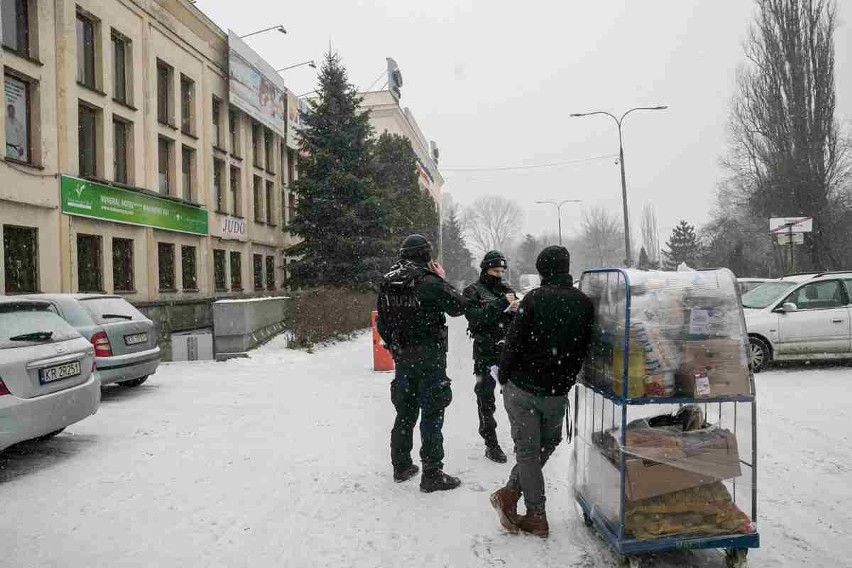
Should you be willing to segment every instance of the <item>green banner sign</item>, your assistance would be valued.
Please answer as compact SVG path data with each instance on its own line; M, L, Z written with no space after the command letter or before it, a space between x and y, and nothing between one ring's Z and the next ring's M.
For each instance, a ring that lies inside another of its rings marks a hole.
M208 235L208 213L206 209L201 209L173 201L68 176L61 176L60 183L62 212L71 215L173 231L202 235Z

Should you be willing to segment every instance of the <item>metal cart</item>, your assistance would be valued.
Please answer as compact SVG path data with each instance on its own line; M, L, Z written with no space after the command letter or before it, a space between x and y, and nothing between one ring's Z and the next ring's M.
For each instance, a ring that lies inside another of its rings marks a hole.
M651 396L631 390L630 373L633 288L636 280L647 279L646 274L664 278L667 273L643 273L631 270L608 269L588 271L582 275L581 288L596 304L598 320L592 352L575 390L574 443L575 494L587 526L594 527L614 551L620 564L638 568L647 554L677 550L724 549L728 568L747 567L747 549L760 547L757 527L757 413L753 373L747 370L747 392L712 396ZM631 419L648 417L665 409L676 412L687 405L697 405L707 422L736 441L734 455L726 467L735 466L742 474L729 478L723 473L696 481L700 471L674 472L673 481L649 478L662 487L640 487L628 473L645 467L666 466L628 453L628 427ZM639 538L629 530L629 515L643 500L642 491L677 491L678 477L687 479L687 483L714 483L705 487L724 488L738 514L751 513L747 526L730 534L712 530L705 533L687 530L679 534ZM735 278L729 270L699 271L695 277L729 290L738 314L731 314L739 323L743 342L743 358L747 352L747 334ZM596 441L608 433L617 443L617 450L605 456ZM623 364L614 360L623 355Z

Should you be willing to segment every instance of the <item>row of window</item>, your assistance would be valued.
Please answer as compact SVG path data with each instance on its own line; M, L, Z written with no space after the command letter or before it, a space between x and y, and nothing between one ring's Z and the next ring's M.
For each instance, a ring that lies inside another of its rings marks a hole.
M38 232L36 228L5 225L3 229L3 262L5 278L5 293L10 294L39 292L38 256ZM95 235L77 234L77 260L78 290L82 292L103 292L105 288L103 277L103 238ZM131 293L135 292L134 263L134 240L125 238L111 238L112 254L113 291ZM217 291L242 291L241 252L216 249L214 253L214 278ZM176 257L177 245L160 241L157 245L159 290L163 292L174 292L178 290L176 276L178 263ZM188 292L198 292L197 259L197 246L180 245L181 290ZM253 254L254 290L275 290L275 257L271 255Z

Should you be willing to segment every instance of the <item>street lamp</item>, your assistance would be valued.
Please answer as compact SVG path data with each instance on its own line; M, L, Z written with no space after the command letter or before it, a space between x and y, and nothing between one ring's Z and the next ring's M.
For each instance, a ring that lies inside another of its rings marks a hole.
M287 32L283 25L276 25L247 34L239 36L241 40L248 37L275 30L285 35Z
M551 201L536 201L537 204L551 204L557 207L558 215L559 246L563 245L562 244L562 239L561 216L561 208L563 204L570 203L581 203L581 200L564 200L559 202Z
M281 72L302 66L306 65L316 70L316 64L314 60L311 60L300 63L284 67L275 71L277 72Z
M613 119L617 123L619 138L619 160L621 171L622 194L626 257L626 263L629 268L632 264L632 256L627 197L626 178L624 161L623 140L622 125L623 121L627 115L635 111L640 110L654 111L667 109L668 105L661 105L652 107L636 107L627 111L619 118L609 112L603 111L599 111L584 113L576 113L570 114L570 117L582 117L596 115L605 115Z

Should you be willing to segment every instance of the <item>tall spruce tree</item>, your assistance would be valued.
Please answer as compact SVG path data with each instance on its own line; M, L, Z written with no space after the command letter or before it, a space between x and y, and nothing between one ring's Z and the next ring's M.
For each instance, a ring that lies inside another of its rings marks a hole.
M689 266L695 268L700 255L700 248L698 239L694 227L682 219L674 229L666 245L667 249L665 254L666 258L664 265L666 270L676 270L681 263L685 263Z
M651 262L649 258L648 254L644 246L642 246L640 251L638 263L638 268L641 270L648 270L652 268Z
M287 229L302 240L288 250L288 255L296 257L293 268L293 277L298 285L352 285L377 282L381 276L384 263L382 257L388 237L385 211L372 184L370 150L372 129L369 123L369 114L358 110L360 99L354 86L349 83L347 73L336 53L328 53L320 73L316 99L310 101L310 112L301 117L306 127L301 134L300 174L292 189L298 198L297 212Z
M464 241L463 234L457 208L452 207L442 228L443 246L443 264L446 271L448 280L452 282L469 282L476 278L476 271L472 266L473 258Z
M518 269L519 274L537 274L535 264L538 254L543 247L535 237L530 234L526 234L517 251L517 257L514 262Z

